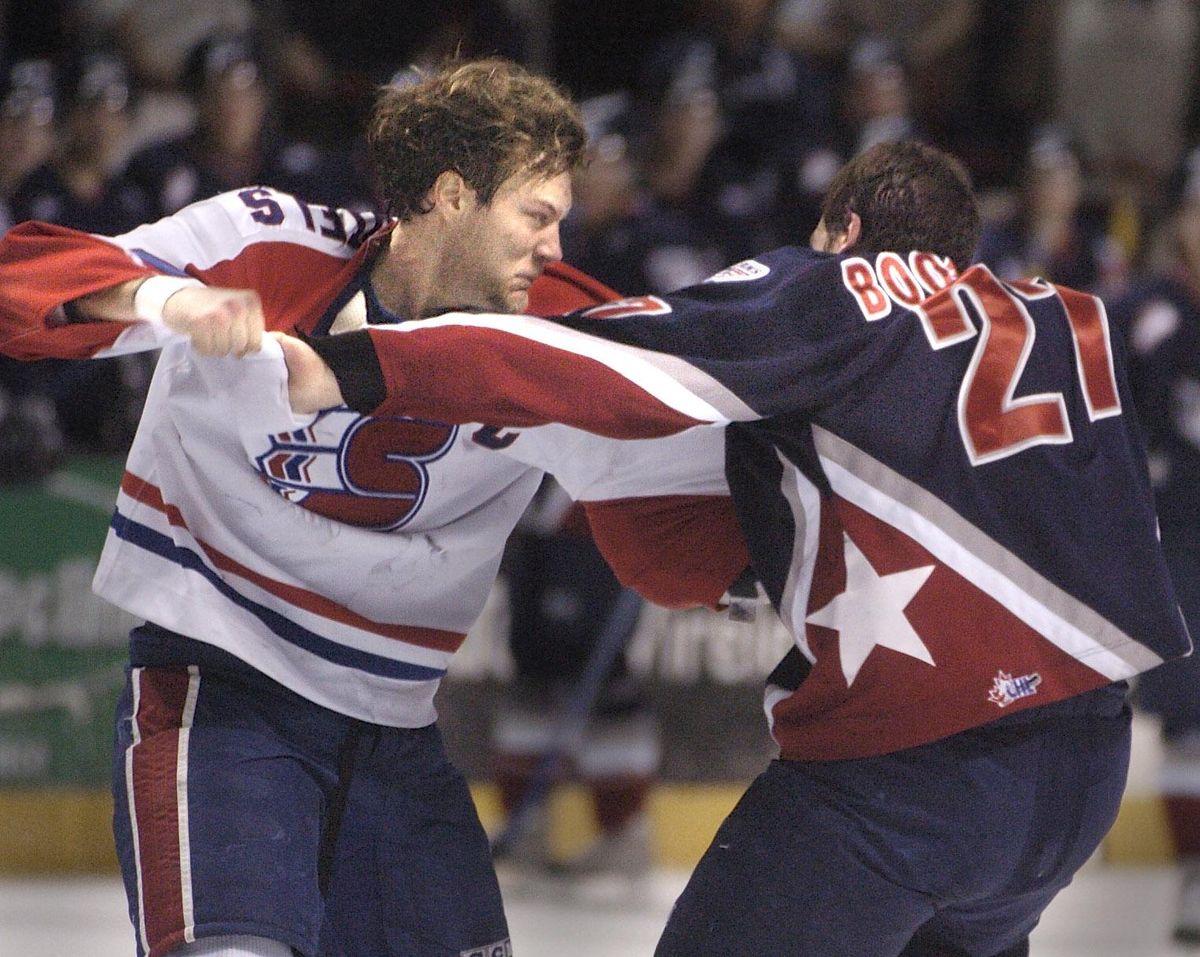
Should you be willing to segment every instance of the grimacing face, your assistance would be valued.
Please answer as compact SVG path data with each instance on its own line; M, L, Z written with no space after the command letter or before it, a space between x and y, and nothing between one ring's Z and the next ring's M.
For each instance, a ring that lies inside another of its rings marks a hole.
M455 290L457 304L472 305L500 312L523 312L528 305L528 290L548 262L561 260L562 256L558 226L571 207L572 199L570 174L562 173L549 177L532 177L518 173L504 182L487 205L480 204L472 197L470 206L455 230L445 258L446 290Z

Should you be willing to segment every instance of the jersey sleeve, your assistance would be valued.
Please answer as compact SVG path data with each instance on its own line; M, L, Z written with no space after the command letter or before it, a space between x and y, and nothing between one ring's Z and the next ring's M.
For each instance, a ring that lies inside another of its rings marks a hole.
M532 454L534 465L552 473L573 498L581 502L595 543L621 583L654 603L670 608L717 607L732 581L748 566L749 558L735 514L724 473L724 437L717 431L697 427L659 440L614 441L561 426L552 425L523 432L511 447L517 456ZM540 317L577 311L620 299L619 293L565 263L551 263L531 289L529 312Z
M64 227L28 221L7 232L0 247L0 353L19 359L99 357L129 350L130 344L151 349L162 342L155 330L147 329L148 323L71 322L63 305L74 299L134 279L154 275L154 270L139 262L113 242Z
M600 305L553 320L514 316L453 314L420 322L373 328L329 346L327 359L352 407L383 414L440 415L450 421L483 421L520 427L559 422L616 438L645 438L675 433L703 423L719 425L817 409L868 375L896 346L898 323L877 323L866 315L836 257L789 248L730 269L704 283L668 296L643 296Z
M654 603L670 608L717 607L732 583L749 564L749 555L729 496L684 495L583 502L594 540L619 580Z
M551 473L571 496L583 504L594 541L620 581L654 603L671 608L715 606L750 560L731 500L724 467L724 430L700 427L657 439L614 440L556 424L524 431L511 446L514 453L530 455L535 463Z
M160 326L143 322L80 321L65 306L73 300L129 280L160 274L193 277L209 285L256 289L262 299L268 328L289 328L321 283L297 284L296 276L323 277L344 265L376 224L375 216L315 206L265 187L251 187L192 204L171 216L114 237L102 237L44 223L28 222L11 230L0 245L0 351L18 359L102 357L161 346L172 334Z
M595 542L620 581L654 603L668 607L716 606L732 581L748 564L748 556L732 505L724 468L724 430L699 427L671 436L644 440L616 440L560 425L548 425L497 436L506 441L505 455L552 474L568 495L583 504Z

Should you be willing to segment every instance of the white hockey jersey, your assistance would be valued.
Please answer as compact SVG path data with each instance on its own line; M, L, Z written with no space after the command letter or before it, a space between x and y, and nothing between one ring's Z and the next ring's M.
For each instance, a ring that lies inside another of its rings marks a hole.
M616 442L557 425L512 431L395 416L367 417L343 408L297 419L289 410L282 353L273 341L248 359L203 359L159 325L74 322L65 302L150 271L193 275L210 284L259 291L269 329L300 329L314 337L360 327L367 321L364 266L388 228L376 231L369 217L321 207L260 187L220 196L111 240L30 222L11 231L0 248L0 350L19 357L107 355L163 347L94 582L96 593L139 617L224 649L314 702L370 722L409 727L434 721L433 695L452 655L483 608L497 571L505 540L548 470L575 498L597 502L601 525L610 518L607 555L634 584L647 573L673 578L672 601L712 604L746 560L727 499L721 431L703 427L663 440ZM530 295L548 311L599 301L603 287L568 269L553 267ZM664 574L655 550L678 549L686 539L694 545Z

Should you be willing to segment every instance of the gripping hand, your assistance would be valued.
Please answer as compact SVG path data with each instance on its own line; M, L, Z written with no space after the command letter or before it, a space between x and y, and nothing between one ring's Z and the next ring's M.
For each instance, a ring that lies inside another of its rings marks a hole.
M201 355L214 357L227 356L241 356L258 351L261 347L264 325L263 311L258 294L252 290L232 289L196 285L184 287L171 294L162 307L162 321L167 328L190 339L193 349Z

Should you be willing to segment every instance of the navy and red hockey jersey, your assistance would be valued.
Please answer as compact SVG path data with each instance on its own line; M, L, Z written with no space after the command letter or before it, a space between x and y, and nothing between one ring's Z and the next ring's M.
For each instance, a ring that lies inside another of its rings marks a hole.
M557 321L459 314L356 333L334 368L357 367L356 386L345 380L347 402L363 411L529 426L557 421L618 438L660 437L703 423L727 424L727 474L755 570L797 644L769 681L765 705L784 757L834 759L877 754L928 742L1009 713L1061 699L1144 671L1191 648L1159 547L1144 452L1132 421L1122 355L1099 299L1039 281L1002 283L983 265L958 274L950 261L927 254L831 255L789 246L736 265L680 293L603 304Z
M34 222L17 226L0 245L0 351L19 358L104 356L162 346L93 586L98 594L135 615L224 649L312 701L373 723L415 727L434 721L433 695L452 655L485 605L508 535L548 470L594 513L597 539L623 577L666 604L713 604L746 564L723 473L723 435L703 427L661 442L615 442L561 426L518 430L403 416L368 417L343 408L296 418L287 403L287 371L275 340L245 359L203 359L158 323L73 322L63 304L88 293L155 272L186 273L213 285L258 290L269 327L321 337L361 327L369 320L363 266L387 231L368 216L316 205L258 186L218 196L112 240ZM552 266L531 290L531 309L560 310L601 302L614 294L566 266Z

